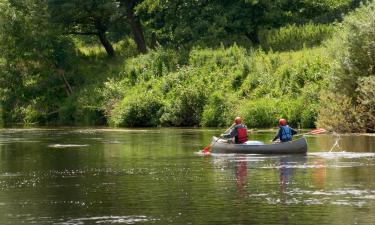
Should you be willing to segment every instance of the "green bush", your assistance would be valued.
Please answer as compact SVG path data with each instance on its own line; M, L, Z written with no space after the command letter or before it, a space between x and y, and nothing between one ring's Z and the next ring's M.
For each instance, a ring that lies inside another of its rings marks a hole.
M259 36L260 42L261 47L266 50L280 51L295 50L299 50L305 47L312 47L320 45L324 41L331 37L334 32L334 25L318 24L309 23L301 26L295 25L290 25L277 29L263 30L259 32Z
M323 92L321 96L319 115L317 121L317 127L323 127L329 130L338 132L342 133L355 132L363 132L364 130L363 124L360 119L360 115L357 110L356 106L353 106L352 99L345 95L339 94L340 93Z
M333 91L341 93L351 97L355 100L356 96L356 91L358 84L358 78L369 76L375 74L375 2L373 1L365 5L352 12L349 16L345 17L344 21L338 29L338 31L332 40L326 43L335 62L335 66L333 73L333 77L332 81L333 85Z
M313 127L316 116L316 106L319 100L314 94L319 95L319 87L327 74L328 63L323 53L324 49L305 50L289 53L271 53L267 54L261 51L249 53L237 46L229 48L221 48L217 50L203 49L193 49L189 57L189 65L176 67L175 71L166 72L163 76L150 75L145 80L142 73L134 73L141 77L135 82L128 75L108 80L103 88L98 91L103 97L94 97L91 105L95 105L95 99L102 99L99 104L108 116L110 124L117 126L139 126L126 118L134 118L135 110L148 111L153 119L152 126L160 125L165 126L228 126L232 121L234 116L238 115L249 116L250 126L265 127L277 125L277 120L281 117L287 118L292 126L300 126ZM158 99L158 110L144 110L145 107L136 107L132 98L137 98L136 93L144 93L151 90ZM136 61L136 57L130 61ZM144 59L144 55L140 60Z
M159 119L160 115L160 110L163 105L161 98L157 95L151 90L140 90L140 92L135 92L125 97L119 102L118 102L110 113L109 118L109 124L114 126L135 127L149 127L156 126L160 123Z
M206 127L223 127L229 125L235 116L233 113L235 106L236 100L233 95L227 94L224 95L218 92L213 92L210 96L207 103L204 107L201 120L199 125Z
M317 125L339 132L374 132L373 115L372 101L373 97L372 91L374 83L372 80L375 73L375 7L374 1L362 6L347 16L339 27L337 32L333 39L326 43L327 46L333 60L331 83L329 91L321 96L321 103Z
M267 96L271 98L281 98L285 97L296 98L301 94L306 85L311 84L318 83L325 79L330 74L330 58L324 54L325 49L321 48L312 50L306 49L297 52L269 53L267 54L261 51L254 53L251 58L250 69L249 75L244 80L240 89L240 94L246 97L255 99Z
M357 90L358 94L357 100L358 108L359 113L361 117L361 121L367 132L375 132L375 88L374 90L375 84L375 76L371 76L369 77L361 78L359 81L359 85Z
M207 98L207 91L204 85L198 83L193 85L188 85L177 88L172 92L168 93L168 97L167 102L163 110L163 114L160 119L162 125L169 126L196 126L200 123L204 105L205 105Z
M156 77L160 77L167 74L172 71L176 70L178 63L179 58L176 52L174 51L160 48L154 51L150 51L148 54L140 55L136 57L126 60L124 64L124 67L121 73L123 76L129 78L133 84L141 80L145 80L147 81Z
M275 126L279 117L277 106L279 101L275 99L269 99L263 98L265 99L250 100L243 102L240 107L238 113L243 118L244 122L249 128L256 127L260 128L271 127Z
M302 97L295 99L276 99L266 98L251 100L245 100L238 108L238 114L244 117L244 120L249 127L255 127L260 128L273 127L278 126L278 121L281 117L287 119L289 125L295 127L302 128L300 127L307 128L314 127L317 113L317 103L309 103Z

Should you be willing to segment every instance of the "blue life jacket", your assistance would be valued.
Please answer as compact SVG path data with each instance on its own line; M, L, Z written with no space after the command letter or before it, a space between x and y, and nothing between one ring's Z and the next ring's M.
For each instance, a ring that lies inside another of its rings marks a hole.
M280 140L282 142L292 141L292 132L290 127L286 125L287 126L280 126L281 131Z

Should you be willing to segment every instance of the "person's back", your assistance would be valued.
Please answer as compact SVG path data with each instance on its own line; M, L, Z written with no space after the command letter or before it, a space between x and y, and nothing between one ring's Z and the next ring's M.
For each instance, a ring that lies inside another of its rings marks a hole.
M241 124L236 124L238 125L235 125L234 129L238 130L237 131L237 135L233 136L235 137L235 142L236 144L240 144L244 143L248 140L247 137L247 127L245 125Z
M240 117L236 117L235 120L235 126L231 129L229 133L227 134L222 135L222 137L227 138L235 138L235 142L236 144L240 144L244 143L248 140L247 137L247 128L243 123L242 125L242 120Z
M288 126L286 120L284 119L280 119L279 122L279 130L277 134L273 140L274 141L278 139L280 139L281 142L285 142L292 141L292 139L293 135L297 133L296 131Z
M292 140L292 129L287 125L283 126L280 126L279 128L280 132L280 136L279 137L281 142L293 141Z

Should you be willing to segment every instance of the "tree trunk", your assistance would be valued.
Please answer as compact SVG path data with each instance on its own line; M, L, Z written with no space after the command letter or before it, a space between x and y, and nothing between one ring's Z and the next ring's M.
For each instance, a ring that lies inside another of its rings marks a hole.
M141 25L139 20L135 17L134 12L132 7L127 7L127 18L132 30L133 36L134 34L134 39L137 45L138 51L141 53L146 53L147 51L146 44L142 29Z
M115 52L113 47L112 44L111 44L106 36L105 31L101 30L98 30L98 34L100 41L104 47L109 57L113 57L115 56Z
M246 34L246 35L251 41L254 45L259 45L260 43L259 37L258 34L258 27L255 26L251 32Z
M158 47L157 37L155 32L152 32L151 37L151 44L150 45L152 49L156 49L157 45Z

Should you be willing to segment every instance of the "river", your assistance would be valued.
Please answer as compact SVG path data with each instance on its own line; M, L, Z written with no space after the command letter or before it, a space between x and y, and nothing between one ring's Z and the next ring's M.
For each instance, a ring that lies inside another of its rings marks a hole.
M271 224L331 225L336 224L374 224L375 218L375 136L367 135L355 135L339 136L330 134L307 136L309 149L307 155L231 155L220 154L202 155L197 152L209 143L211 136L220 134L220 130L210 129L106 129L80 128L41 129L0 129L0 224L59 224L63 225L82 224L172 224L179 225L212 224ZM254 132L250 134L251 139L269 141L274 136L274 132Z

